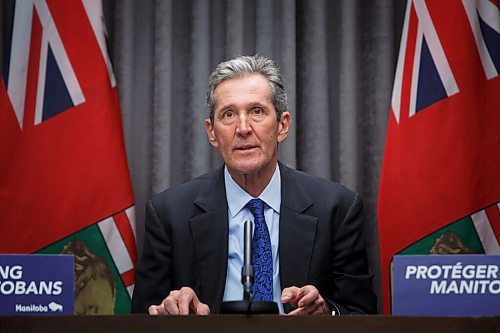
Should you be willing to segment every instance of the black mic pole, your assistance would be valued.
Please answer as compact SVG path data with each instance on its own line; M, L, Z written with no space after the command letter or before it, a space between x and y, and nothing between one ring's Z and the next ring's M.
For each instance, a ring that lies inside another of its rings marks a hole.
M251 222L247 220L244 225L244 251L242 271L242 281L244 291L243 294L243 300L248 301L252 301L253 297L252 293L252 289L254 280L254 275L252 263L252 226Z
M245 221L244 228L244 249L243 258L244 260L241 272L241 281L243 285L243 300L239 301L231 301L223 302L221 306L221 314L278 314L279 312L277 304L271 301L253 301L252 288L254 280L254 275L252 263L252 223L249 221Z

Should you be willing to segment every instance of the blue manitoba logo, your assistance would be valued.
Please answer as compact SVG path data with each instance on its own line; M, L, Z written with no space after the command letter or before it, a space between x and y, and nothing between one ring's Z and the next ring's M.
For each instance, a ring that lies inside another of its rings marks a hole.
M458 316L483 316L487 315L494 316L500 315L500 255L470 255L398 255L393 257L392 310L393 315Z
M15 309L17 313L21 312L22 313L38 313L59 312L63 312L64 309L62 305L55 302L51 302L47 305L37 304L24 305L20 304L16 304Z
M33 314L74 314L73 295L74 288L73 275L73 256L63 255L0 255L0 296L2 300L0 304L0 315Z

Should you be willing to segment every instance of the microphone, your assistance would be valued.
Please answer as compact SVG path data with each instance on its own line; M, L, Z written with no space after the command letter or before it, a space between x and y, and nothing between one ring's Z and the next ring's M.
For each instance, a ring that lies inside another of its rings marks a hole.
M253 297L252 293L252 289L254 280L254 275L252 261L252 223L247 220L244 224L244 248L243 265L241 271L241 281L243 285L243 299L247 301L252 301Z
M252 289L254 281L254 272L252 262L252 223L247 220L244 224L244 242L243 265L241 271L241 282L243 286L243 300L239 301L228 301L222 302L220 312L223 314L278 314L279 310L277 305L275 302L269 301L253 300L253 296Z

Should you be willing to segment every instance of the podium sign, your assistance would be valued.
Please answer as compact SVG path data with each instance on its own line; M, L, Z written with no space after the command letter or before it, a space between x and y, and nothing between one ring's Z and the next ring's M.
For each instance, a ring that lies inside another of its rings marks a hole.
M0 315L37 315L52 314L56 315L73 314L74 310L74 258L70 255L18 255L0 254Z
M392 315L447 316L491 316L500 315L500 255L402 255L393 257L392 302Z

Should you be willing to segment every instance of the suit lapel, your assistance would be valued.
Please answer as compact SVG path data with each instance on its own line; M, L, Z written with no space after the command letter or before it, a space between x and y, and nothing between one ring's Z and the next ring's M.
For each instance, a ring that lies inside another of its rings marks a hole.
M208 186L201 190L193 203L201 209L202 213L194 217L190 221L190 226L192 235L194 242L195 251L198 263L200 282L200 297L211 305L211 312L217 312L222 301L224 292L227 268L228 216L228 210L224 182L223 169L220 169L214 177L210 178Z
M280 256L280 270L281 288L292 286L302 286L307 284L314 243L316 232L317 218L303 213L314 204L308 195L289 168L280 163L280 169L282 182L281 185L282 198L280 216L279 252Z

